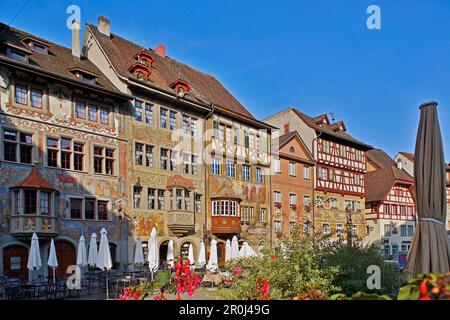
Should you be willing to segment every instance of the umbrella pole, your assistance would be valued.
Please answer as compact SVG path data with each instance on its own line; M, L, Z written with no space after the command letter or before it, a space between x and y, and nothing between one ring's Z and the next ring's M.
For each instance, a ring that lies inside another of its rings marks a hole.
M108 270L106 270L106 300L109 300L109 295L108 280Z
M55 276L55 268L53 268L53 283L55 284L56 283Z

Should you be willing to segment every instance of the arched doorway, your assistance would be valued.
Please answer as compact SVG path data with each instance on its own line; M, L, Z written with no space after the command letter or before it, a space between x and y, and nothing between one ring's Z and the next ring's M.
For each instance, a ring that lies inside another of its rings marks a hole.
M60 241L55 241L55 246L58 263L58 267L55 271L55 276L67 276L67 268L72 265L76 265L76 251L74 246L70 243L66 241ZM53 272L51 268L49 268L49 276Z
M189 248L190 242L184 242L181 247L180 250L180 258L181 256L184 260L186 258L187 260L189 252Z
M165 241L160 244L159 253L160 266L164 261L166 261L167 260L168 246L169 241Z
M218 260L219 266L223 266L225 263L226 246L225 245L223 242L219 242L218 244L217 242L217 250Z
M3 254L4 274L12 277L16 277L22 279L28 279L27 259L28 261L28 250L26 247L18 245L11 245L3 249Z

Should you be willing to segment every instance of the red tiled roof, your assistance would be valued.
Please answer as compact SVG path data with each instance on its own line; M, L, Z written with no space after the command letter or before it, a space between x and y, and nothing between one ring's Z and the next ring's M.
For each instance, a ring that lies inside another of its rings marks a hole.
M6 53L5 46L11 45L30 52L29 59L28 66L43 70L74 81L83 82L77 78L71 70L80 69L92 74L98 75L95 86L118 92L115 87L92 62L84 58L78 59L72 55L72 50L57 44L45 40L41 38L15 28L0 23L0 46L0 57L6 57ZM40 42L47 44L49 53L48 55L30 51L30 47L22 41L25 39L34 39Z
M20 182L13 186L13 188L29 188L44 189L49 190L58 191L55 187L44 178L41 175L38 168L34 166L26 178Z
M394 185L396 183L401 183L409 186L413 186L414 182L413 178L403 170L398 169L395 165L391 165L365 174L366 198L366 203L382 200Z
M218 106L248 118L254 119L253 115L229 92L225 88L219 81L212 76L197 70L173 59L166 55L164 59L152 49L146 49L119 36L112 33L109 39L99 32L97 26L88 23L87 27L93 34L100 44L106 55L120 76L127 78L133 76L128 70L131 65L137 61L134 58L137 52L144 51L148 53L154 60L152 67L151 83L166 91L177 92L169 86L178 79L180 79L188 83L191 89L188 94L183 98L196 102L206 103L208 104L213 103Z
M342 141L358 146L365 150L373 149L372 147L356 139L344 131L334 131L330 125L317 125L318 120L322 119L322 118L326 117L326 113L313 118L307 115L295 108L292 108L293 111L310 127L321 133Z
M389 155L382 150L380 149L373 149L366 152L366 155L370 161L371 161L380 168L385 168L391 166L396 166L396 165L395 161L391 158L390 159Z
M194 189L194 186L192 181L180 175L175 175L173 176L168 178L166 186L170 189L170 188L177 187L185 188L190 189Z

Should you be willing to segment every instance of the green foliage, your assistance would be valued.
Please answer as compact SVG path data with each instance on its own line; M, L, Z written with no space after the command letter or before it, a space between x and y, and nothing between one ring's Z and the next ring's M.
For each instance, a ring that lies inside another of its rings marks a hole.
M262 257L240 259L227 265L227 269L231 271L237 266L242 269L242 276L234 277L230 288L221 290L219 295L220 299L236 299L240 300L257 299L261 296L257 286L258 280L270 280L270 299L291 299L300 293L314 291L312 296L316 297L329 294L340 289L332 283L339 272L339 267L329 265L328 261L332 252L327 247L327 240L323 238L314 238L306 235L302 238L296 235L291 239L282 239L275 248L273 255L266 249Z
M381 289L370 290L370 293L378 295L388 294L394 296L398 290L400 282L400 274L397 267L391 264L386 263L376 247L364 247L360 245L351 247L343 245L335 245L334 253L330 256L329 265L339 267L340 273L333 282L334 285L342 289L342 293L348 296L353 296L357 293L362 291L366 292L369 291L366 281L370 275L367 272L367 268L372 265L380 266L381 276Z

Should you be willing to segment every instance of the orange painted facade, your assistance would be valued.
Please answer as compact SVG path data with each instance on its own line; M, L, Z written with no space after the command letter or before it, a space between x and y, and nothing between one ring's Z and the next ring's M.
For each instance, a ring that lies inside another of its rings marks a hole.
M311 204L313 192L313 178L314 162L311 155L298 134L295 134L286 141L280 143L278 156L280 165L279 170L275 168L274 174L272 177L272 183L273 225L273 229L275 233L275 238L281 237L282 235L288 237L293 230L295 226L302 229L305 221L309 219ZM293 173L292 166L296 166Z

